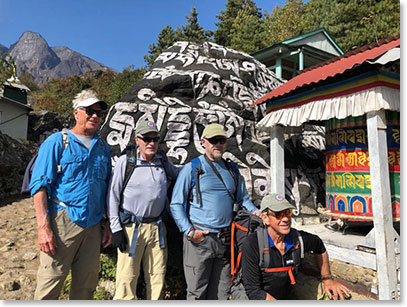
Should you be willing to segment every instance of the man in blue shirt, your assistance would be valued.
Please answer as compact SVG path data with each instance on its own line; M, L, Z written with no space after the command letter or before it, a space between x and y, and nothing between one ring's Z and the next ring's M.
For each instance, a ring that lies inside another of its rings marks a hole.
M201 168L199 178L199 194L197 199L197 189L192 189L192 202L190 196L190 187L193 176L193 166L191 162L185 165L179 174L174 188L170 207L172 215L180 231L184 233L183 252L184 270L187 286L187 299L201 299L205 300L222 299L229 299L231 282L230 267L230 228L233 218L234 203L256 213L260 213L249 199L248 193L243 179L238 172L237 185L232 174L222 156L226 149L227 135L223 126L216 124L210 124L204 129L201 141L206 153L199 157ZM187 202L189 208L185 211L184 206Z
M37 276L37 286L34 299L58 299L64 281L71 269L72 279L70 293L70 299L92 299L98 282L99 260L101 237L101 221L105 210L107 186L110 178L111 168L111 155L107 143L100 138L96 132L100 124L102 111L107 109L107 104L97 98L95 93L90 90L84 90L76 96L73 102L73 111L76 122L74 127L67 132L67 143L61 133L56 133L47 138L40 148L33 172L30 184L30 192L34 199L38 230L38 240L40 251L40 265ZM106 225L102 240L104 248L108 246L111 241L110 227Z

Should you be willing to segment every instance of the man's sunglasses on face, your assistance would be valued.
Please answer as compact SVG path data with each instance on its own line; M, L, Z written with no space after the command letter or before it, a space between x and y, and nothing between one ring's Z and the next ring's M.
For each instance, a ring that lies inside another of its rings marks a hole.
M81 110L85 111L88 116L93 116L93 114L95 114L100 118L103 114L103 110L99 110L93 109L89 107L85 107L87 108L81 108Z
M153 141L155 143L157 143L159 141L160 137L156 136L156 137L143 136L145 137L139 136L136 137L139 139L140 139L147 144Z
M214 137L212 138L206 139L213 145L215 145L219 143L223 145L224 144L226 143L227 139L225 138Z
M292 209L285 209L285 210L277 212L272 211L273 213L274 214L269 214L267 215L274 216L276 219L281 220L284 216L288 217L291 217L292 215Z

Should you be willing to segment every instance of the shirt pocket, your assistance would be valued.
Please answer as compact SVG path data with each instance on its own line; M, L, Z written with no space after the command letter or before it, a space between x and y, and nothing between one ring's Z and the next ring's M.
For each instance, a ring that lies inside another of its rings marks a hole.
M108 170L108 158L104 156L97 156L94 163L94 174L97 179L104 180L107 178Z
M78 181L82 180L84 176L84 172L86 167L85 162L86 162L84 157L82 156L69 156L69 157L62 159L61 158L62 176L62 181L65 182L69 182Z

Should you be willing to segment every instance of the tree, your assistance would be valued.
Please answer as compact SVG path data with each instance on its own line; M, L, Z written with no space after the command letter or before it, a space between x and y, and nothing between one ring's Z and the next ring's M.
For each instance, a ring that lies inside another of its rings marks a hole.
M26 71L22 71L18 77L21 82L22 83L28 87L31 91L35 91L40 90L40 88L36 81L35 81L33 77L30 73Z
M9 53L2 53L4 54L0 54L0 85L12 76L15 70L15 65L16 65L13 59Z
M174 31L171 26L168 25L162 29L158 36L158 40L156 44L154 43L149 46L148 55L145 55L144 58L148 65L148 67L150 70L152 66L157 57L166 49L172 46L175 42L180 41L186 41L199 43L206 40L211 40L211 36L213 35L212 31L206 31L199 25L198 20L198 14L195 8L193 7L189 16L186 17L188 23L180 28L182 29L176 28Z
M144 58L148 65L148 67L150 70L156 58L166 49L173 45L180 37L181 39L182 34L180 30L174 31L171 26L168 25L162 29L159 34L157 44L153 43L154 44L149 45L148 55L145 55Z
M186 17L188 24L182 26L182 39L186 41L198 43L200 43L203 41L212 39L210 38L212 31L205 31L203 27L199 25L198 20L198 14L195 7L192 7L190 15Z
M328 32L345 52L369 43L400 33L400 2L397 0L311 0L305 4L305 12L304 25L305 31L311 31L324 26Z
M117 102L129 91L130 87L134 85L137 81L141 80L146 72L145 68L134 69L134 66L130 66L125 68L122 72L116 75L113 81L109 84L108 89L108 95L105 101L108 102L109 106Z
M43 88L32 94L36 101L35 110L43 110L54 111L60 113L72 112L72 101L75 95L81 91L88 88L93 89L101 100L106 101L109 106L119 101L127 93L131 86L143 77L146 72L145 68L136 69L132 66L129 66L120 73L115 74L111 71L92 71L88 72L83 75L77 75L66 78L55 79L45 84Z
M239 11L233 24L231 28L231 41L230 48L250 54L264 47L264 36L263 23L260 17L256 15L251 14L250 10L244 9Z
M273 10L271 14L265 13L264 24L265 34L264 32L266 46L274 44L299 35L305 32L303 20L305 11L304 6L302 0L288 0L283 7L277 5Z
M221 14L216 16L220 21L216 23L217 29L214 33L214 37L215 43L228 47L232 46L232 36L231 32L233 24L239 12L243 9L249 10L250 14L256 16L260 18L262 17L260 10L256 5L254 1L250 0L228 0L226 4L226 10L221 10Z

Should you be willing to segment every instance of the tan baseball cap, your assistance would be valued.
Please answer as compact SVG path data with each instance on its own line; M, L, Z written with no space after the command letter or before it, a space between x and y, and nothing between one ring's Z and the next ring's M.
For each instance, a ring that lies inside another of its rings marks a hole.
M287 201L283 195L277 194L269 194L263 198L261 202L260 209L262 211L268 208L269 209L275 212L284 211L282 210L289 209L296 209L296 207L291 204Z
M202 135L202 138L204 138L208 139L216 136L220 136L227 137L226 133L223 126L219 124L214 123L207 126L205 128Z

